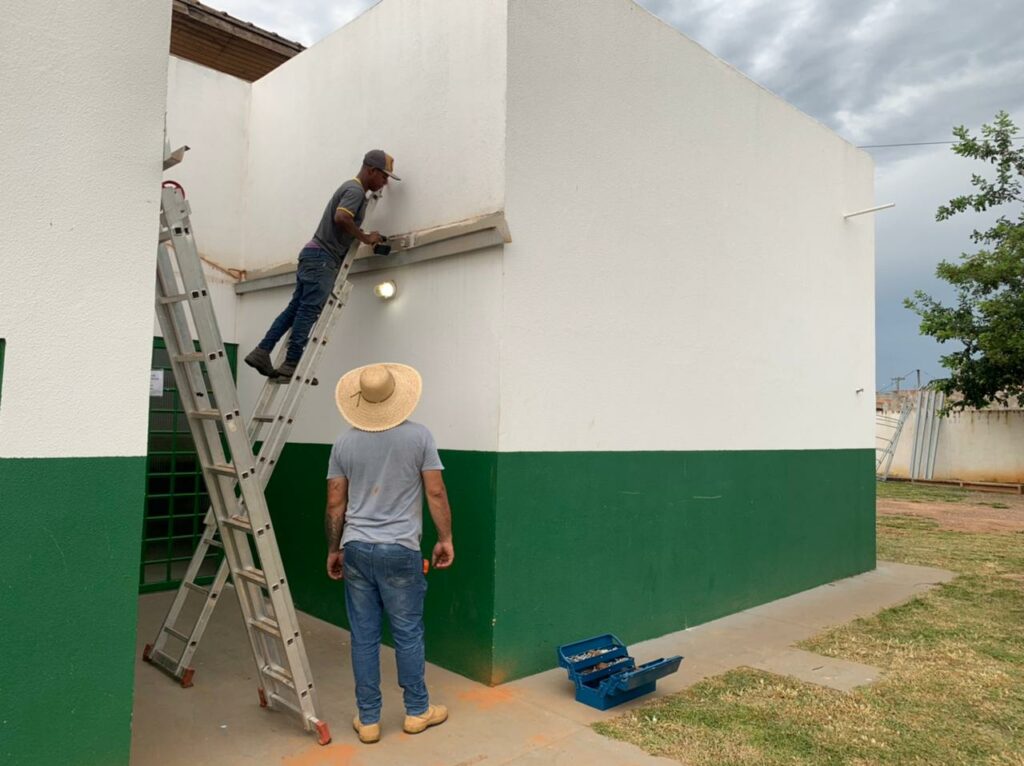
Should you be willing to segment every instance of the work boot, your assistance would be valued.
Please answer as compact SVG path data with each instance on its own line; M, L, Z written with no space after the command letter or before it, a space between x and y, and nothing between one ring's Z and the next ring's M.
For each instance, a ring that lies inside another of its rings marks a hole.
M244 359L245 363L256 370L262 375L267 377L271 377L275 375L274 367L269 352L261 348L257 347L250 352Z
M359 739L362 743L368 744L377 742L380 738L380 722L371 724L362 725L358 713L353 720L353 729L357 732Z
M404 722L403 728L406 733L411 734L419 733L425 730L429 727L444 723L448 717L448 712L446 707L442 705L430 705L427 711L421 715L415 716L406 716Z
M279 383L288 383L295 374L298 362L286 361L275 371L275 377L277 378Z

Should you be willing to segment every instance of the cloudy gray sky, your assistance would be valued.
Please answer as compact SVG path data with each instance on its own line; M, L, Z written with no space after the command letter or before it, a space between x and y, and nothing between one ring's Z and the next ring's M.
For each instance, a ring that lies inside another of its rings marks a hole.
M1024 13L1019 0L977 0L973 3L939 0L640 0L640 4L754 79L859 145L950 140L952 127L961 123L975 129L1003 108L1024 128ZM948 297L946 286L934 278L934 265L973 248L967 236L985 222L967 217L936 224L933 214L938 205L969 188L970 173L984 170L952 154L948 145L870 149L876 163L876 200L897 203L896 209L876 214L877 260L877 383L880 388L892 386L891 378L920 369L924 381L944 375L938 359L944 348L918 334L916 316L902 307L902 299L918 288ZM309 46L375 4L373 0L212 0L213 6Z

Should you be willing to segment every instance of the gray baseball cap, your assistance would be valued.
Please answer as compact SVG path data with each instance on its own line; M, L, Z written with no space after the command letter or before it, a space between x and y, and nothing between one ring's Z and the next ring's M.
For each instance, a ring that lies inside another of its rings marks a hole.
M382 150L378 149L374 149L367 152L364 157L363 162L364 165L381 170L394 180L400 180L402 179L393 173L394 162L394 158Z

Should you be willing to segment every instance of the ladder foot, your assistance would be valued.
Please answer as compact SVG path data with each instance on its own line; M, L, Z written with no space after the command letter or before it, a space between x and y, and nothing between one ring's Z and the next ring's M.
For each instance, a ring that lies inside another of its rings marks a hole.
M153 644L146 644L142 656L143 660L148 663L152 662L151 658L151 654L153 649Z
M268 708L268 702L266 694L264 688L258 688L259 701L260 707Z
M180 681L181 688L189 688L193 686L193 680L195 669L190 667L185 669Z
M331 737L327 723L322 721L315 721L314 724L317 734L318 742L319 745L324 746L331 742Z

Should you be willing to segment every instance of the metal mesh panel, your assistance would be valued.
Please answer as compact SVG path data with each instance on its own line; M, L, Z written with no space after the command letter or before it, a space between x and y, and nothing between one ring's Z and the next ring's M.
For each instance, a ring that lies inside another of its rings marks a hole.
M163 339L154 337L152 370L164 370L163 395L150 397L150 409L143 533L139 577L139 591L143 593L177 588L203 532L203 520L210 503L187 420L178 393ZM213 548L203 565L197 585L211 582L222 555L220 550ZM237 344L224 344L233 374L237 375Z

